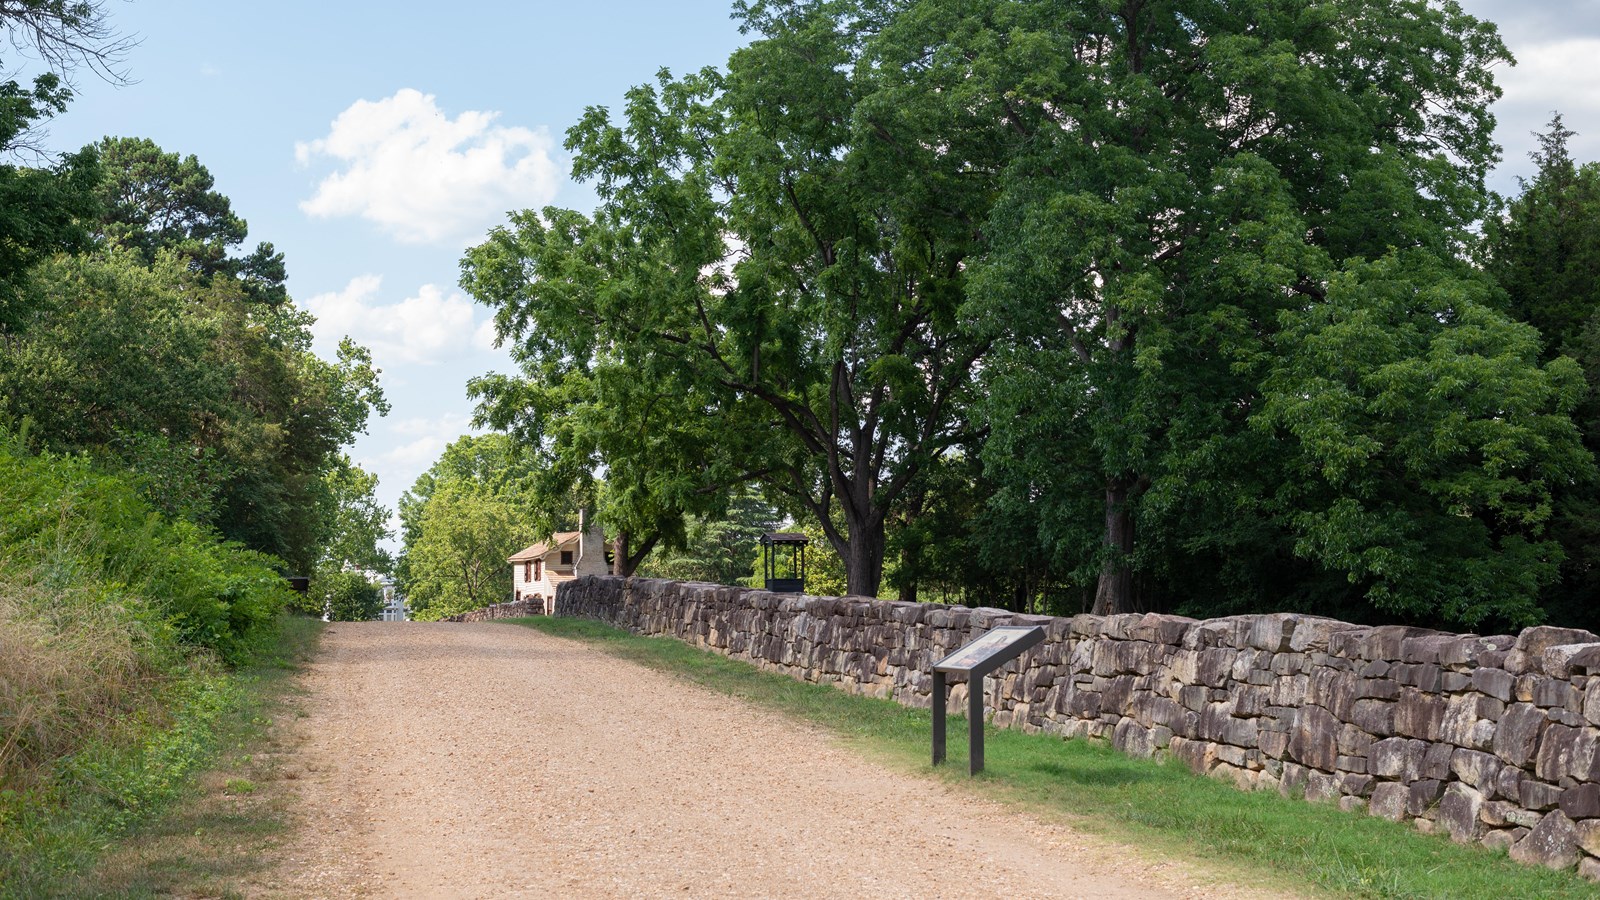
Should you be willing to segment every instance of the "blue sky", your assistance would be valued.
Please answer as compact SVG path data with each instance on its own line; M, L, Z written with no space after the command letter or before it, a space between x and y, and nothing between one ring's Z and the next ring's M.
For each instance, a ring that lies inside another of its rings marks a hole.
M49 127L48 147L69 150L108 135L149 137L168 151L197 155L250 226L250 241L269 240L287 255L291 295L318 316L318 348L328 353L344 333L373 349L394 412L374 422L351 455L380 477L379 498L389 506L470 422L464 382L474 374L511 368L505 353L489 346L488 314L456 289L460 254L513 209L551 204L588 210L593 194L571 181L561 138L588 105L618 106L627 87L649 80L661 66L679 73L722 62L743 41L724 1L550 3L287 2L254 4L112 0L108 5L115 27L142 39L126 59L135 83L119 88L82 76L77 100ZM1506 96L1496 109L1505 159L1493 186L1508 193L1530 168L1531 135L1558 108L1579 136L1573 143L1578 160L1600 160L1600 3L1588 0L1460 0L1467 11L1496 22L1521 65L1500 75Z

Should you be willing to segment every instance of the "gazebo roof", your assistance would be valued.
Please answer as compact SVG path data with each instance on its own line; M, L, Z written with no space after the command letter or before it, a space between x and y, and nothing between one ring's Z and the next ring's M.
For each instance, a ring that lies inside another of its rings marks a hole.
M761 538L761 544L796 544L805 545L810 543L810 537L803 533L772 532L763 534Z

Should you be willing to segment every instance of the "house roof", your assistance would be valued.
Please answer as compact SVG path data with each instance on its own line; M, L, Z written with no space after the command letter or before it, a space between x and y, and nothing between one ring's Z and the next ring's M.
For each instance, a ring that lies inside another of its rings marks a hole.
M580 536L580 532L556 532L548 542L538 542L518 552L507 559L507 563L516 563L532 561L543 557L554 551L566 548L576 543Z

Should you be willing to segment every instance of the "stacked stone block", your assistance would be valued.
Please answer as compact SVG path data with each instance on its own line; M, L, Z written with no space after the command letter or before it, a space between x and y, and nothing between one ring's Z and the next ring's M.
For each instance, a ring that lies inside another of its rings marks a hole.
M1270 789L1448 833L1453 839L1505 848L1518 861L1600 874L1600 635L1543 626L1511 636L1456 635L1400 626L1365 627L1319 617L1279 614L1199 620L1160 615L1042 617L992 609L780 594L718 585L587 576L558 587L563 612L601 620L641 634L669 635L797 678L926 708L931 702L931 663L998 625L1040 625L1046 640L989 677L986 702L996 726L1104 739L1133 756L1171 755L1197 771L1230 779L1245 789ZM952 713L964 710L966 685L956 684L949 702Z
M536 616L543 615L543 601L539 599L528 599L518 601L496 604L443 618L439 621L450 622L476 622L502 618Z

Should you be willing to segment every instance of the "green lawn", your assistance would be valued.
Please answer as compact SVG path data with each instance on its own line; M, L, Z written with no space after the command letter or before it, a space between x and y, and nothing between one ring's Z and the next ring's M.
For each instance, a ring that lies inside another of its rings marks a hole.
M1247 881L1298 892L1353 897L1453 898L1527 898L1600 897L1600 888L1572 874L1525 867L1488 848L1455 845L1446 838L1324 804L1285 799L1272 792L1243 792L1224 782L1192 774L1182 763L1131 759L1102 743L989 728L986 734L986 771L974 780L965 776L967 720L953 716L949 722L949 763L935 770L929 763L931 720L930 713L791 679L666 638L641 637L598 623L570 618L536 618L505 621L585 642L607 653L680 676L686 680L828 729L866 754L900 768L956 784L1131 845L1234 872Z

